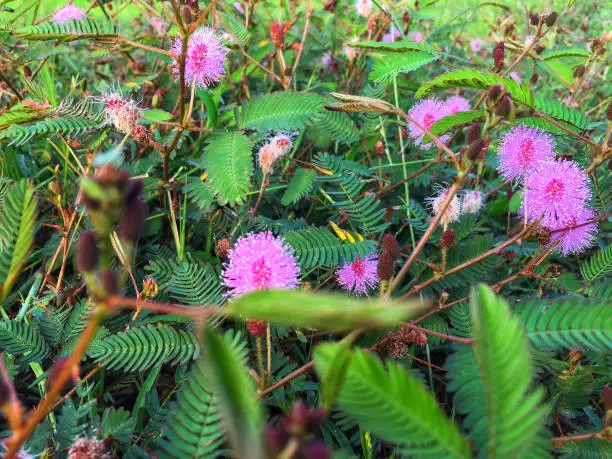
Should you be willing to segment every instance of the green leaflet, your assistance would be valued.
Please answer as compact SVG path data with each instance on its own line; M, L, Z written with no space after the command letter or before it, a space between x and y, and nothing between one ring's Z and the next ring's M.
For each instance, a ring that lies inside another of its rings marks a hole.
M603 276L612 272L612 245L609 245L598 252L587 260L584 261L580 267L580 271L585 281L591 282L597 278Z
M317 174L315 169L305 169L301 167L298 167L288 185L282 198L281 203L284 207L297 202L311 191L315 178Z

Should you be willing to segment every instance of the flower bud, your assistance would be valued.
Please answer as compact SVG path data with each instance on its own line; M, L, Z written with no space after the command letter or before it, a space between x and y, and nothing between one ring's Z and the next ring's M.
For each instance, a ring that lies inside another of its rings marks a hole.
M548 27L552 27L555 23L557 19L558 15L557 12L554 11L552 12L546 16L545 20L546 24Z
M504 62L505 50L504 42L503 41L498 43L497 44L494 49L493 55L494 63L494 70L498 71L499 70L504 66Z
M151 277L149 277L143 281L143 288L142 292L145 298L149 299L157 297L159 293L159 286L155 279Z
M319 441L316 441L309 445L304 455L304 459L331 459L332 455L332 452L327 445L323 442Z
M544 246L548 245L551 241L551 230L545 227L539 227L536 231L536 236L538 241L540 245Z
M261 320L255 320L249 319L247 322L247 328L249 332L253 337L260 338L265 336L267 329L267 325L265 321Z
M99 252L95 235L93 231L85 231L80 234L77 250L77 267L80 272L91 272L95 270L98 264L99 256Z
M444 249L451 247L455 239L455 233L454 229L449 228L444 231L440 239L440 247Z
M608 121L612 121L612 102L610 102L607 107L606 112L606 118Z
M539 55L540 54L545 50L545 47L539 43L534 46L535 53Z
M130 242L134 242L143 231L147 211L144 203L139 199L134 199L132 202L128 203L126 208L117 228L117 233L121 241Z
M282 49L284 46L284 41L285 41L283 28L280 23L275 22L270 25L270 34L272 41L277 49Z
M511 105L511 99L509 95L505 94L500 101L496 106L494 111L497 116L504 116L510 111Z
M228 256L231 249L231 244L229 239L225 238L221 239L219 239L217 243L217 251L219 258L224 259Z
M130 132L130 134L135 141L145 147L148 147L153 139L151 134L148 128L142 125L136 125Z
M501 85L494 85L488 90L487 94L487 98L490 102L495 103L497 102L503 91L503 89Z
M585 74L586 68L584 65L581 65L575 69L573 76L576 78L580 78Z
M278 456L285 447L288 440L288 436L286 432L282 429L278 427L268 427L266 432L266 436L268 451L270 457L274 457Z
M530 84L535 85L537 83L539 76L540 75L536 72L535 72L531 75L530 80Z
M484 140L479 138L478 139L471 143L467 148L465 152L465 154L469 159L473 161L478 159L482 149L484 148L485 144Z
M383 251L387 252L391 256L393 260L397 259L400 255L400 248L399 244L397 240L393 235L389 234L385 234L383 238L382 245Z
M468 130L466 136L466 145L470 145L481 137L481 127L480 123L474 123Z
M532 13L530 16L530 23L532 26L536 26L538 25L540 20L540 16L536 13Z
M292 424L298 426L302 429L307 426L310 409L307 404L302 401L296 401L293 405L290 413L289 418Z
M127 171L118 170L117 168L110 163L106 163L98 169L94 175L94 179L102 186L115 186L124 187L130 177Z
M404 23L408 23L410 20L410 15L408 11L405 11L402 17L402 19Z
M318 429L323 425L329 414L327 410L323 408L311 409L308 415L308 431L314 431Z
M119 292L119 287L117 278L113 271L109 269L105 269L101 274L101 283L104 290L107 296L116 296Z
M140 179L136 179L132 180L129 180L126 191L125 196L125 200L126 204L130 204L138 197L141 192L143 188L143 181Z
M378 260L377 268L377 272L378 276L381 281L386 281L390 280L393 276L394 270L394 260L389 252L383 252L380 256Z
M376 144L375 145L375 151L376 155L378 158L382 158L384 155L385 150L384 147L384 143L381 141L383 140L377 140Z
M193 22L193 18L190 7L188 6L184 6L182 10L182 16L184 24L187 25L191 24Z

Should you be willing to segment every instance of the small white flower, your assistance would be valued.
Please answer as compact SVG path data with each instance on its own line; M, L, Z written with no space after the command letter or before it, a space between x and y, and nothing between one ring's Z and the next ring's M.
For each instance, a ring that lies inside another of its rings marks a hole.
M442 215L439 221L439 225L445 226L458 220L461 214L461 203L456 194L455 193L448 206ZM445 188L439 187L438 192L435 196L427 198L426 199L430 205L434 215L437 216L441 214L443 205L451 192L451 188Z

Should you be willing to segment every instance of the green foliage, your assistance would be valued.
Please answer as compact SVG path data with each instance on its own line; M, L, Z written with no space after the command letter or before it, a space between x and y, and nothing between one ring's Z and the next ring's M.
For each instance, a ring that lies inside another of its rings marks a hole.
M309 228L302 230L290 231L283 235L283 239L293 248L297 257L301 267L305 270L311 269L319 266L324 267L331 267L343 264L345 261L349 263L353 262L357 256L364 258L375 250L376 246L376 241L369 240L357 241L353 243L341 240L325 228Z
M34 187L25 179L10 185L4 199L2 200L0 210L0 306L9 294L13 285L17 279L21 269L26 260L36 229L35 225L36 221L37 200L34 195Z
M465 426L471 432L471 436L480 457L510 457L530 455L535 457L543 427L543 422L546 409L541 406L543 393L540 389L530 391L533 371L526 340L518 320L512 316L506 304L483 284L473 290L470 304L474 341L472 349L461 345L445 364L449 372L449 390L456 392L455 403L459 412L466 415Z
M437 136L441 135L456 127L464 124L471 123L485 116L485 112L482 110L471 110L473 111L460 112L445 117L436 122L430 129L431 133Z
M216 273L208 266L196 261L185 261L175 264L169 283L169 293L171 297L181 303L188 304L202 305L207 304L219 305L224 302L223 291Z
M4 320L0 322L0 348L5 352L18 356L25 363L36 361L40 361L45 358L50 354L50 349L46 341L42 336L38 327L34 325L14 320Z
M513 311L525 328L525 333L534 346L548 348L557 348L569 350L576 348L586 351L612 352L612 318L610 314L610 303L605 301L599 302L591 302L579 299L559 301L550 304L543 301L527 301L518 304Z
M612 245L608 245L590 258L582 263L580 267L580 271L585 281L590 282L598 278L606 275L612 272Z
M401 446L403 454L419 457L471 457L469 444L466 438L462 436L458 429L445 415L432 395L402 367L392 363L382 364L379 359L362 351L355 351L352 355L338 399L339 405L366 429L384 440ZM316 349L315 356L315 364L317 371L324 378L331 370L332 356L334 352L334 345L324 345Z
M288 185L282 198L281 203L283 206L287 206L291 204L294 204L308 194L312 189L316 174L316 170L312 169L306 169L298 167Z
M222 18L222 22L227 29L230 34L236 41L239 46L244 47L247 43L250 37L249 33L242 23L232 16L228 14L221 13L220 16Z
M154 366L162 364L178 365L183 364L198 357L200 350L196 337L192 333L161 324L143 326L139 328L131 328L126 331L108 336L94 343L89 347L88 356L94 359L106 368L111 369L119 369L126 372L134 372L146 370Z
M204 167L221 203L238 204L243 202L246 194L250 189L253 172L252 153L252 143L244 133L236 132L232 133L220 134L212 138L204 153L203 162Z
M389 83L400 74L414 71L436 60L438 56L423 52L407 51L400 54L385 54L383 58L375 63L370 78L378 83Z
M355 328L380 328L391 327L414 315L423 309L423 305L413 301L406 301L388 302L380 300L374 300L366 301L354 299L343 295L332 295L318 294L306 291L294 291L275 290L271 291L258 291L244 295L228 304L227 309L229 313L235 316L245 316L249 318L275 322L279 324L297 327L304 327L337 331Z
M33 41L44 40L56 40L62 42L66 42L87 39L97 41L103 43L115 43L118 37L118 30L117 25L111 22L99 22L88 19L84 19L80 21L72 21L60 24L54 23L44 22L37 25L28 26L17 29L15 33L18 37Z

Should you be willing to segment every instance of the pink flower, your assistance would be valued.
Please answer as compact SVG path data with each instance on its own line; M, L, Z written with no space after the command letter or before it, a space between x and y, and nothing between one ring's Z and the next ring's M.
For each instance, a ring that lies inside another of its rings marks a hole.
M259 150L257 154L259 164L265 176L271 173L277 158L271 144L265 143Z
M477 190L470 191L466 191L463 196L462 203L462 213L478 213L481 208L482 208L485 197L483 193Z
M104 442L101 440L82 438L75 441L71 446L68 453L68 459L90 458L109 459L112 457L107 453Z
M522 80L520 76L515 72L513 71L514 72L510 72L509 76L513 79L519 84L521 84Z
M443 214L439 221L440 225L445 226L458 220L461 214L461 203L456 194L455 194ZM436 185L438 191L436 195L432 197L426 198L426 200L432 209L434 216L439 216L442 212L443 205L451 192L451 188L444 188Z
M356 10L359 15L363 17L369 17L372 12L373 8L373 4L372 0L357 0L356 3Z
M245 13L245 11L243 7L240 2L235 2L234 5L235 9L239 12L244 15Z
M419 43L423 41L423 37L422 33L421 33L417 31L410 33L410 36L415 43Z
M69 3L55 11L52 18L54 23L60 24L67 23L73 20L77 21L81 21L88 16L82 9L73 5Z
M377 285L379 281L377 273L377 260L375 254L373 253L363 259L358 256L354 262L350 263L346 263L340 268L335 269L338 277L338 281L343 288L349 292L353 292L358 295L365 295L369 290Z
M276 158L280 158L289 152L293 146L293 141L290 135L283 133L278 133L268 141L272 149L273 153Z
M469 111L471 107L468 100L460 96L452 96L446 100L445 105L449 115L451 115L460 112Z
M500 164L498 169L503 176L509 180L517 180L522 178L532 170L539 162L554 159L555 154L554 149L554 141L551 136L538 129L522 126L518 126L506 133L501 142L498 153Z
M549 228L559 228L559 223L563 224L578 216L578 212L585 207L590 197L589 181L587 176L577 163L571 161L562 160L558 161L548 161L542 162L525 177L524 206L528 221L535 221L542 217L541 224Z
M424 100L415 105L407 114L417 123L428 130L435 124L435 122L449 114L446 104L434 98ZM423 142L425 134L421 128L414 123L409 122L408 127L410 135L416 145L421 145L422 150L431 147L431 142L424 144ZM448 141L451 137L447 135L440 138L442 142Z
M332 66L333 62L333 56L330 54L332 53L325 53L321 59L321 62L324 68L329 68Z
M396 38L400 36L399 31L396 26L392 26L390 29L389 33L384 34L381 41L385 42L390 43L394 42Z
M229 288L229 296L237 297L246 293L258 290L273 289L292 289L298 287L300 271L292 250L282 239L268 232L251 233L244 237L239 238L229 253L229 261L224 267L222 276L224 284Z
M190 84L194 83L205 88L220 81L225 74L225 70L224 66L228 51L215 31L209 27L204 27L197 30L190 36L187 51L185 69L185 79ZM178 57L181 53L182 45L181 37L177 37L174 41L171 52ZM174 67L175 74L178 75L179 71L178 61L175 60Z
M138 103L130 97L124 97L120 89L112 86L104 90L100 90L101 95L94 99L103 105L105 117L105 124L112 125L120 132L127 134L131 132L132 129L138 125L142 118L142 109L138 107Z
M548 228L552 231L552 241L559 241L557 248L564 256L574 253L579 253L592 244L597 233L597 224L592 222L596 214L589 207L575 209L575 211L570 213L562 220L558 220L556 225Z
M475 39L470 40L470 48L472 52L477 53L481 50L483 42L482 40L478 38L473 38Z

